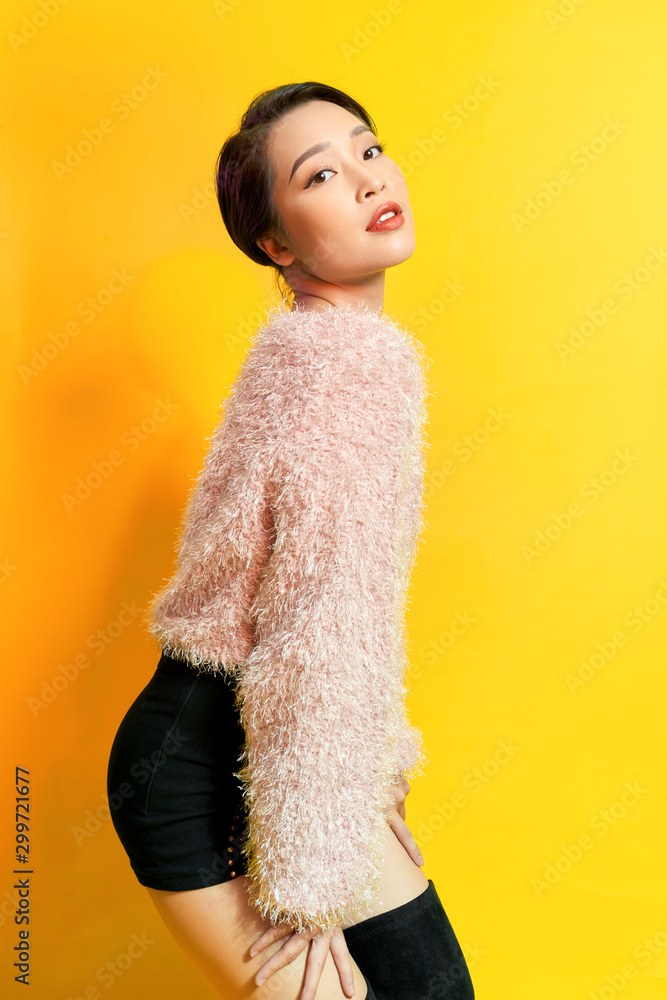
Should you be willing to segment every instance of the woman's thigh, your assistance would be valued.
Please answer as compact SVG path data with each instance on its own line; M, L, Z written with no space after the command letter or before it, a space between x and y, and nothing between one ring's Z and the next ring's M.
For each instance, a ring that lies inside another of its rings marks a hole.
M400 906L424 892L428 885L428 880L422 868L414 862L388 824L385 833L384 855L378 905L368 913L367 918Z
M256 1000L297 1000L302 985L308 948L287 966L273 974L262 986L255 986L254 978L260 967L284 944L284 940L276 941L253 958L248 953L250 946L269 925L249 903L247 892L249 881L247 876L239 876L231 881L190 891L172 892L147 888L152 900L172 936L221 996L231 1000L240 997ZM384 858L379 904L368 916L397 907L416 897L428 887L428 880L387 824L386 830ZM333 957L329 951L317 992L317 1000L342 1000L346 998ZM355 1000L366 997L366 983L356 963L350 956L355 986Z
M254 981L255 974L284 943L284 939L275 942L252 958L248 952L253 942L270 926L248 902L247 890L250 879L244 875L224 883L190 891L171 892L147 888L153 902L168 929L178 944L220 995L228 1000L297 1000L303 986L308 948L304 949L291 963L275 972L263 985L257 986ZM317 990L317 1000L349 1000L341 985L338 970L329 951ZM350 955L355 987L354 999L361 1000L366 996L367 985L358 967Z

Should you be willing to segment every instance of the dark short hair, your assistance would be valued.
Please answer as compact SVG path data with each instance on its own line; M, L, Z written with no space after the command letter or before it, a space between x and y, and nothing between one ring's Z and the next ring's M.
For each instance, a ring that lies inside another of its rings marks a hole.
M232 240L240 250L256 263L274 268L280 280L283 270L257 245L257 241L273 234L283 234L282 226L273 202L272 192L275 180L267 152L267 141L273 125L283 116L294 108L311 100L321 100L339 105L361 120L373 133L377 132L374 121L365 109L353 98L339 89L322 83L309 81L278 86L258 93L252 100L241 120L238 129L226 139L218 155L215 166L215 182L217 197L223 221Z

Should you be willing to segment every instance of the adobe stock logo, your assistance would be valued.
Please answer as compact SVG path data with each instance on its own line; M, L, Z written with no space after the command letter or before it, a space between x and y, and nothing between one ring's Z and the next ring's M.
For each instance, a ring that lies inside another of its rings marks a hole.
M117 124L110 117L102 117L92 128L84 128L75 145L69 144L65 147L65 154L62 160L52 160L51 166L57 179L60 183L88 158L103 142L106 136L115 130ZM146 71L141 81L129 90L122 93L111 102L110 109L119 121L123 121L146 100L150 92L154 91L169 74L158 66L145 66Z
M575 841L560 845L560 853L556 859L545 863L541 877L531 877L530 884L538 899L542 898L546 892L551 891L573 867L581 861L586 853L597 845L590 833L584 832ZM622 791L616 800L607 807L599 810L590 818L588 826L599 839L603 838L621 822L643 797L649 793L649 789L641 785L639 781L625 782Z
M10 32L7 37L10 44L15 53L17 52L38 34L60 11L61 6L67 4L70 0L39 0L38 5L39 9L31 14L23 17L20 26L19 33Z
M154 409L139 422L133 424L122 433L118 442L120 446L92 462L92 467L82 476L77 477L71 491L60 494L66 512L70 514L92 496L113 474L116 468L124 464L128 456L137 451L141 444L148 440L173 413L180 408L180 404L173 403L169 396L165 399L156 396Z
M667 606L667 580L663 576L657 581L661 589L654 594L634 604L623 617L623 624L627 630L617 628L612 634L597 640L594 645L594 650L578 660L578 671L565 675L565 682L571 694L576 695L577 691L589 684L614 659L621 648L627 645L631 637L630 633L638 634L659 615L662 616Z
M47 340L38 348L33 346L29 364L17 364L17 371L24 385L41 372L82 332L81 324L75 319L69 319L59 329L49 332ZM120 271L116 268L112 269L110 278L106 284L81 300L74 309L74 314L84 320L85 324L90 324L136 279L135 275L129 274L124 266Z
M556 10L549 8L544 12L547 22L553 31L570 17L581 7L585 0L561 0Z
M534 197L525 198L523 211L511 213L510 219L517 233L522 234L526 228L533 225L551 205L563 195L567 187L574 183L576 175L566 168L560 171L557 176L542 181L541 188ZM586 144L582 143L570 154L569 161L581 174L600 158L629 126L616 115L614 118L606 117L604 126L599 134L590 139Z
M365 24L355 28L352 43L342 41L339 45L346 62L350 62L353 57L360 54L370 43L376 37L391 23L396 14L403 12L403 6L400 0L388 0L386 7L371 10L371 16Z
M593 306L585 310L586 318L577 325L570 325L568 331L570 335L566 341L558 341L554 346L561 361L566 362L600 330L604 327L609 317L619 312L619 303L613 296L609 296L597 306ZM630 271L626 270L613 284L613 290L622 302L628 302L664 265L667 260L667 252L661 243L659 247L652 245L647 256Z
M532 566L557 542L573 527L575 520L581 518L588 509L608 493L610 489L616 486L640 458L631 453L629 448L619 449L614 452L614 457L607 467L600 472L592 476L579 487L579 495L588 501L589 507L585 507L577 500L571 501L566 508L552 513L548 523L542 528L535 531L532 544L521 545L521 553L527 565Z

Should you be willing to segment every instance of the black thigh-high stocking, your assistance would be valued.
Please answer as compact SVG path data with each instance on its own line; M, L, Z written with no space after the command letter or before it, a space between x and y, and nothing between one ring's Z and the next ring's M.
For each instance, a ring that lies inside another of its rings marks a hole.
M367 977L364 976L365 981L367 986L367 992L365 1000L378 1000L372 986Z
M374 991L377 1000L474 1000L474 988L464 956L432 880L428 879L429 885L420 895L400 906L373 916L354 924L343 931L349 951Z

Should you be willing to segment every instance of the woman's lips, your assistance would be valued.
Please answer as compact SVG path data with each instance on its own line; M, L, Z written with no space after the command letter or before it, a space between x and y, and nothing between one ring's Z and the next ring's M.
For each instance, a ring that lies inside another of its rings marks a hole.
M405 221L404 216L400 213L399 213L381 223L377 223L373 226L368 228L366 232L377 232L396 229L403 225Z
M405 221L404 216L402 215L400 206L394 202L390 202L380 206L372 218L377 219L392 210L395 214L381 223L376 221L374 224L368 226L366 232L378 232L395 229L403 225Z

